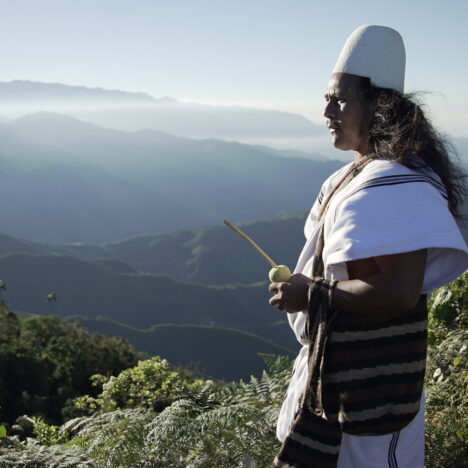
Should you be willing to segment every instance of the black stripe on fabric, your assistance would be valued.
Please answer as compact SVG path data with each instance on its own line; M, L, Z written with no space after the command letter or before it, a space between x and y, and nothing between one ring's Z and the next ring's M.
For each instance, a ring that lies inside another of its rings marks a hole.
M427 175L422 173L417 173L419 174L397 174L385 176L376 177L371 179L366 180L362 185L379 181L386 181L394 179L428 179L435 182L435 179L434 179ZM440 185L438 182L437 183Z
M355 422L345 421L342 426L344 432L346 433L358 435L362 436L367 435L380 435L394 431L405 427L413 420L417 413L418 412L408 414L400 415L388 414L382 417L373 419L369 419L364 422L367 429L366 433L362 432L363 425L362 421ZM394 430L381 430L384 425L390 425L394 426Z
M401 175L403 174L398 175L382 176L377 178L371 179L370 180L366 182L370 182L380 180L385 180L401 178L412 178L416 177L421 178L425 178L430 180L442 190L446 193L446 189L442 182L441 182L430 175L423 173L419 173L421 174L413 174Z
M396 446L398 442L399 436L400 431L393 433L392 439L389 446L388 459L389 467L392 468L398 468L398 463L397 465L395 450L396 452Z
M388 453L388 464L389 468L394 468L393 458L392 456L393 446L395 442L396 436L397 433L393 433L392 436L389 446Z
M371 398L374 402L385 395L388 403L388 395L394 395L397 397L403 395L411 395L412 401L416 401L416 398L421 395L421 391L415 390L415 385L421 386L423 381L421 378L416 383L412 382L412 386L398 384L389 384L376 387L376 386L361 386L358 388L348 388L345 384L340 386L338 385L332 388L331 384L327 389L327 393L323 395L325 399L328 398L332 401L337 398L341 399L343 394L346 393L346 402L352 402L357 404L364 399L368 399ZM331 409L328 405L327 409Z
M401 374L381 375L374 377L365 379L365 388L368 390L373 387L380 387L389 384L394 384L401 383L409 386L417 381L422 382L425 374L425 369L417 372ZM337 388L340 390L358 391L363 389L363 379L356 379L342 383L327 383L325 374L324 387L324 393L329 392L335 392Z
M445 186L438 181L431 177L427 175L423 174L409 174L405 175L384 176L372 179L370 179L357 188L356 190L358 190L369 185L373 186L376 184L405 180L408 181L423 181L428 183L434 186L439 192L443 197L447 198Z
M326 368L326 372L329 374L335 372L358 370L366 368L371 368L384 365L394 365L405 364L409 362L413 362L420 361L426 358L426 350L419 352L386 356L370 357L367 359L359 359L354 362L348 359L337 359L337 362L333 362L327 361Z
M442 192L447 193L446 187L445 187L443 183L431 176L426 174L425 177L426 177L432 181L434 185L436 185Z
M426 179L409 179L405 180L398 180L383 182L377 182L373 184L368 184L361 186L361 188L353 192L352 195L362 190L374 187L388 186L393 185L397 185L407 183L427 183L433 186L437 191L444 199L448 200L448 196L443 192L441 192L437 186L436 186L430 181Z
M324 194L323 195L323 190L321 190L318 196L318 200L319 204L321 204L323 200Z
M381 397L372 399L367 399L360 402L355 402L353 403L348 400L346 402L346 412L355 411L370 410L384 405L389 403L389 395ZM411 394L398 395L392 394L392 404L402 404L415 403L421 399L421 390Z
M376 181L381 180L395 179L402 178L413 178L417 177L418 178L425 177L429 178L426 175L422 174L393 174L395 175L382 176L370 179L364 183Z
M328 454L305 446L300 443L293 440L288 437L285 442L278 456L279 460L284 463L288 463L296 468L304 467L305 468L318 467L323 466L319 463L336 463L338 456L334 454Z
M437 183L432 179L423 175L395 175L393 176L375 177L377 178L367 180L358 186L356 190L370 185L383 184L401 181L422 181L426 182L430 184L436 188L438 192L442 192L445 193L446 191L444 186Z
M397 444L399 439L400 431L398 431L397 434L395 442L393 448L393 455L392 453L393 458L394 468L398 468L398 465L396 457L396 450Z
M308 429L306 424L302 425L296 425L294 428L294 432L310 439L311 435L310 429ZM325 444L331 444L332 440L329 438L325 436L318 433L314 433L313 438L316 441ZM332 442L339 446L339 440L334 442Z
M317 433L327 438L328 443L335 444L339 444L341 439L341 433L337 427L331 424L326 420L320 416L318 416L313 413L309 411L302 411L301 416L298 420L304 423L304 427L306 427L309 431L309 435ZM292 427L296 427L296 421Z
M334 219L336 222L337 214L343 202L360 191L370 188L375 187L387 186L403 184L408 183L429 183L430 185L434 185L430 181L426 180L400 180L402 181L375 183L377 184L367 184L360 187L346 196L347 197L339 202L335 208ZM438 192L444 199L448 200L448 196L440 191L437 187L435 187Z
M427 320L427 310L423 309L416 312L390 318L374 323L365 323L361 314L353 314L353 317L349 317L351 320L347 321L344 319L340 322L341 315L338 316L338 320L335 320L332 326L332 332L370 331L393 326L404 325L413 323L422 322ZM352 323L353 318L356 318L357 323Z
M406 343L413 341L424 341L427 337L427 330L423 330L417 332L398 335L396 334L392 336L372 339L365 339L350 341L333 341L333 333L331 336L328 346L332 346L334 350L339 351L360 349L363 350L370 349L374 347L378 348L386 345Z
M292 431L300 434L306 437L311 437L311 434L313 434L313 439L319 442L326 444L332 444L339 445L341 440L341 434L338 436L334 436L326 432L326 428L325 427L323 433L321 433L321 428L316 425L313 421L305 420L301 423L296 422L293 427ZM328 426L328 421L324 420L324 421Z
M401 356L397 361L406 360L405 356L409 353L413 353L426 351L427 347L427 340L423 339L421 340L407 340L409 341L397 340L399 345L395 346L392 343L379 346L370 347L365 345L360 348L353 349L351 353L349 349L339 349L331 344L327 350L326 362L328 362L332 365L336 365L337 362L346 361L353 362L359 359L367 359L371 357L376 358L380 356L384 359L390 356Z

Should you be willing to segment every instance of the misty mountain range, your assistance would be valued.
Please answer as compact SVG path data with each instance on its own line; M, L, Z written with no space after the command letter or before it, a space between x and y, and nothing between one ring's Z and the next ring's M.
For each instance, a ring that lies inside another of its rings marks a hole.
M325 125L316 125L301 115L273 110L263 110L232 106L215 106L186 102L167 97L158 99L143 93L133 93L59 84L24 81L14 81L7 83L0 83L0 101L2 105L0 116L14 118L41 111L65 114L97 125L124 131L135 131L151 129L191 138L214 138L241 141L252 144L268 144L277 142L281 148L287 147L289 142L291 148L307 148L308 152L321 152L310 143L325 139L327 144L323 146L330 151L328 132Z
M234 106L219 106L199 104L181 101L170 97L156 98L148 94L60 84L16 80L11 82L0 82L0 122L40 111L44 111L65 114L97 125L124 131L137 131L151 129L189 138L213 138L239 141L247 144L268 146L280 149L283 156L288 155L288 149L302 150L296 156L315 159L325 157L347 161L351 159L349 153L337 150L332 147L324 119L318 114L317 119L321 124L315 124L301 115L275 110L264 110ZM468 139L465 137L451 138L465 162L468 166Z
M100 88L92 88L80 86L70 86L58 83L44 83L25 80L16 80L11 82L0 82L0 99L2 105L9 106L52 104L69 106L86 104L101 105L105 105L111 103L134 103L132 104L166 102L169 98L157 99L145 93L132 93L115 90L107 90Z
M277 110L264 110L235 106L208 105L182 101L169 97L156 98L148 94L60 84L16 80L11 82L0 82L0 122L40 111L44 111L64 114L102 126L125 131L136 131L150 129L161 131L183 137L198 138L213 138L239 141L247 144L268 146L281 149L282 155L286 155L285 149L301 150L300 157L316 159L325 156L331 159L348 161L352 158L348 153L334 149L330 143L330 137L321 114L316 116L318 124L312 122L301 115ZM467 138L451 138L468 166L468 157Z
M324 179L343 164L334 160L317 161L291 157L279 157L277 151L214 139L200 140L181 138L150 130L131 133L106 129L66 116L47 113L39 113L0 125L0 192L3 232L30 239L65 242L103 242L145 233L166 232L217 223L227 217L234 221L266 217L285 210L306 210L311 206Z

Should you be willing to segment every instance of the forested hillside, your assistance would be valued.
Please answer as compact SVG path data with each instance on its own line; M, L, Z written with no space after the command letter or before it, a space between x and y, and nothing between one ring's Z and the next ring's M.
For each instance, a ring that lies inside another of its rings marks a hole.
M196 363L208 375L231 379L259 372L263 366L256 352L281 353L297 349L297 343L282 313L269 307L266 277L269 268L262 258L225 226L220 225L195 230L135 237L117 242L99 245L77 244L56 244L24 240L4 235L0 236L0 278L6 285L5 298L14 310L35 314L56 314L62 317L79 316L80 323L88 330L127 338L137 349L185 365ZM305 213L287 213L271 218L240 225L279 262L294 265L302 244ZM235 344L229 347L222 345L236 338L240 340L238 345L245 353L242 366L221 366L221 360L232 356ZM57 301L46 302L45 297L53 291ZM145 274L140 270L164 274L164 277ZM210 282L221 284L217 287L200 284ZM175 277L192 283L177 281L167 276ZM242 284L222 285L229 282Z
M143 330L103 318L73 317L67 317L67 321L80 324L87 330L113 336L123 337L137 349L145 352L150 356L160 355L174 364L195 369L204 376L227 380L236 380L242 378L247 378L251 375L260 375L264 367L264 362L260 358L258 353L279 354L294 356L299 346L285 319L278 322L249 328L249 332L239 329L205 325L175 324L162 323Z
M11 424L21 414L41 415L51 422L60 423L74 415L72 400L85 393L97 394L89 378L96 373L101 373L108 376L117 374L127 368L135 365L144 355L138 352L121 338L86 333L81 327L69 324L55 316L42 316L26 317L13 313L3 301L0 304L0 420Z
M131 268L126 269L117 262L122 262L141 272L167 276L178 280L208 284L251 283L264 280L269 267L265 262L254 250L222 224L221 219L217 225L165 234L152 234L136 236L113 242L98 244L74 243L66 244L32 241L0 234L0 255L11 253L37 254L46 255L55 254L91 260L99 260L101 265L128 273L132 272ZM238 225L260 245L280 264L288 264L293 268L304 242L304 224L307 212L303 212L285 212L269 218L240 223Z
M32 313L48 314L52 312L62 316L73 315L83 315L93 317L106 314L109 318L137 327L146 328L157 323L170 323L226 326L243 328L273 322L283 318L281 314L270 309L266 300L269 295L267 282L242 285L212 286L179 282L168 277L145 274L116 271L106 265L65 256L35 256L20 254L9 254L0 257L0 276L7 286L8 301L14 310ZM51 290L57 294L57 302L45 303L45 297Z

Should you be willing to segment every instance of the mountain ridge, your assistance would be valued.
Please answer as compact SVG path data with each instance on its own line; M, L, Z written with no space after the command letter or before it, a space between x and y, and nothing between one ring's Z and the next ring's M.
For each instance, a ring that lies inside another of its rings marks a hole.
M316 161L295 157L282 157L275 151L270 152L237 142L228 142L212 138L199 140L178 137L152 131L131 133L103 128L71 118L48 114L41 114L18 121L0 124L0 198L5 201L2 210L3 231L8 234L30 239L64 242L84 242L93 243L115 240L143 233L166 232L213 224L227 217L234 221L263 218L285 210L304 210L310 207L324 179L341 166L343 162L327 160Z
M155 325L147 329L139 329L101 317L94 318L74 316L64 318L70 322L76 322L90 332L102 333L125 338L139 350L147 353L151 356L157 355L163 357L173 364L192 367L210 377L234 380L260 374L264 367L264 363L258 353L289 355L294 357L298 344L295 340L291 342L292 349L274 342L257 334L238 329L218 327L207 325L172 324L168 323ZM288 324L281 325L286 329Z
M121 262L138 271L159 275L166 275L178 280L208 284L251 283L265 279L268 267L253 249L220 223L217 225L178 231L166 234L148 234L134 236L116 241L99 244L74 243L68 244L32 241L0 233L0 255L16 252L17 253L52 255L56 254L75 257L83 259ZM285 212L272 217L239 223L240 227L257 241L277 262L292 265L296 260L304 241L303 227L307 212Z
M16 104L33 100L37 100L42 103L46 99L52 101L57 100L78 99L82 100L87 98L93 102L97 102L106 103L113 99L126 102L149 102L154 103L160 100L146 93L115 90L109 90L99 87L91 87L75 85L68 85L60 83L42 82L27 80L14 80L9 82L0 82L0 98L4 104ZM162 98L166 103L168 98Z
M168 97L155 98L147 94L70 85L22 81L0 83L0 97L4 105L1 115L10 119L29 113L40 111L61 112L104 127L120 130L135 131L149 128L177 135L194 138L217 138L230 140L257 139L264 144L271 139L275 141L301 139L307 140L327 135L325 125L317 125L302 115L284 111L253 108L237 106L216 106L179 100Z

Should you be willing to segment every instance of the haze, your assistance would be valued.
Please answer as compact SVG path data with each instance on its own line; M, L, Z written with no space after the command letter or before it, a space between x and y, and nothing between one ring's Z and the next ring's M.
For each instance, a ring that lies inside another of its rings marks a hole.
M239 1L189 0L172 2L148 0L133 2L122 0L67 2L56 0L19 0L3 3L0 24L4 39L1 43L2 72L0 81L27 80L145 93L158 98L170 96L180 101L279 110L298 113L321 125L322 95L330 72L345 38L359 25L372 23L392 26L401 32L405 40L407 52L406 91L426 90L431 114L442 130L456 136L468 136L464 119L468 102L467 63L463 49L468 41L466 26L468 3L462 0L428 3L422 0L385 2L362 1L358 2L341 1L333 2L298 0L287 2L271 0ZM22 103L24 113L32 109Z

